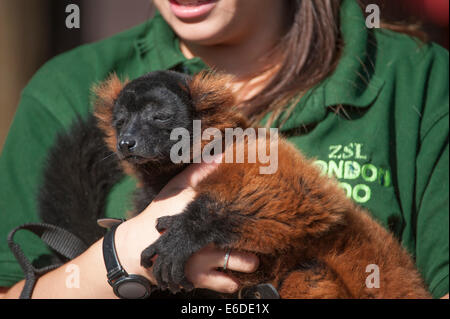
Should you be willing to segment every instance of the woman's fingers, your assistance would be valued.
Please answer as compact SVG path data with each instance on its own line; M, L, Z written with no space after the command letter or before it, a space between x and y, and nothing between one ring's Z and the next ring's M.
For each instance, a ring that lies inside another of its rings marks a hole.
M170 189L183 189L189 187L194 187L202 180L217 168L218 165L222 162L223 154L213 155L211 163L204 162L200 163L194 163L190 165L179 174L173 178L165 188Z
M233 277L217 270L223 269L225 262L226 251L214 247L210 245L191 256L186 265L186 277L198 288L205 288L220 292L229 293L235 292L238 289L239 285L238 281ZM253 254L235 251L231 251L227 265L227 269L239 272L247 273L251 273L257 270L259 263L259 259Z
M192 164L186 169L188 178L188 182L191 187L195 187L201 181L216 169L223 159L223 154L221 153L211 157L211 161L208 163L203 162L199 164Z
M237 291L239 287L239 282L235 279L230 276L218 271L211 270L206 273L200 274L193 281L195 288L202 288L211 290L222 293L233 293Z
M193 190L193 188L216 169L222 160L224 154L220 154L212 157L212 163L206 163L205 162L199 163L195 163L190 165L180 173L171 180L169 182L161 191L155 199L155 201L165 200L178 195L189 190Z
M259 260L256 255L249 253L240 252L231 250L230 253L227 264L227 269L239 272L248 273L252 273L256 271L259 265ZM222 263L216 267L224 267L225 263L225 259L226 253L222 252Z
M254 254L243 252L235 251L231 250L228 259L226 269L246 273L251 273L257 270L259 264L259 260ZM227 252L221 249L210 247L208 251L210 260L208 262L211 268L216 268L223 269L225 265Z

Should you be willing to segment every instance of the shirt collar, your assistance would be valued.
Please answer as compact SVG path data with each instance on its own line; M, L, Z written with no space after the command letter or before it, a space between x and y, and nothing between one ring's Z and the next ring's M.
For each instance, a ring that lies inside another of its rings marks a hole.
M376 43L374 37L374 33L367 28L365 17L358 3L354 0L344 0L342 4L340 24L344 43L343 51L337 67L333 74L318 87L324 87L325 101L325 106L330 106L342 104L358 107L366 107L371 104L378 94L384 83L384 81L375 75L375 65Z
M340 25L344 46L337 66L332 75L310 90L303 96L280 130L284 131L319 122L325 118L330 106L345 105L361 108L370 106L378 96L384 84L384 80L376 76L375 71L376 44L373 33L367 28L364 14L356 0L343 0L340 13ZM279 128L282 119L284 118L282 113L272 125ZM267 121L271 114L269 113L262 121L263 126Z
M367 107L375 100L384 85L384 81L375 74L375 62L376 47L372 32L367 28L364 15L356 0L343 0L340 13L340 26L344 44L343 51L335 71L329 77L306 93L295 108L292 114L282 127L282 131L321 121L326 116L328 107L339 105L350 105L356 107ZM138 52L149 71L164 69L178 69L187 73L193 74L208 67L200 58L187 59L182 53L179 47L179 40L173 31L157 11L152 21L150 31L137 40L136 45ZM284 114L280 114L279 121L275 121L274 126L278 126ZM263 120L264 124L270 114Z

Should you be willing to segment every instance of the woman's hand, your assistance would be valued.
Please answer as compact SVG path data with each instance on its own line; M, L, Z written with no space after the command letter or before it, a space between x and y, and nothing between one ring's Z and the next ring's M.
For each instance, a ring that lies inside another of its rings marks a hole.
M193 164L170 182L146 210L139 215L123 223L117 228L115 242L119 260L127 273L143 275L155 282L151 271L140 266L140 260L141 252L159 238L160 235L155 228L157 219L162 216L179 214L195 197L194 186L218 166L214 164ZM113 291L107 282L106 270L103 263L102 240L98 240L82 254L64 265L42 276L37 282L32 297L49 299L58 298L70 299L83 298L115 298ZM206 288L220 292L229 293L236 292L239 283L235 279L215 269L223 267L225 252L212 246L207 246L191 256L186 265L185 270L186 277L198 288ZM258 266L258 258L253 255L233 251L228 261L228 269L243 272L251 272L256 270ZM0 291L0 297L3 292L6 298L18 298L25 282L21 281L8 290ZM74 287L71 283L72 279L77 283Z
M236 279L217 270L223 268L224 264L224 260L226 252L211 245L204 248L191 256L186 265L185 271L186 277L189 281L193 283L196 288L204 288L224 293L235 293L239 287L239 283ZM258 258L254 255L249 253L244 253L236 251L231 251L227 266L227 269L239 272L247 273L251 273L257 270L259 262Z
M143 250L154 242L160 236L155 228L156 222L159 217L179 214L195 197L194 187L204 178L214 170L223 157L219 155L213 163L192 164L185 170L173 179L160 193L144 212L123 224L116 231L116 243L119 256L125 269L132 273L136 273L146 276L153 282L155 281L150 270L140 267L140 255ZM192 255L186 264L185 271L186 277L197 288L205 288L224 293L234 293L240 285L235 278L216 270L223 267L226 252L209 245ZM228 268L235 271L248 273L253 272L257 269L259 261L255 255L236 251L232 251L228 263Z

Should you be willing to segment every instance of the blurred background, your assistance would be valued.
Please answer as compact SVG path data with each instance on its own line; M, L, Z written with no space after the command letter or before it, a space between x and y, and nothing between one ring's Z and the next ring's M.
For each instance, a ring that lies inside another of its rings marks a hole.
M19 100L20 93L31 77L41 65L54 56L77 46L99 40L136 25L150 18L154 11L150 0L0 0L0 153ZM420 23L432 41L436 42L449 49L449 0L362 0L362 2L379 4L381 8L381 18L390 22ZM80 7L81 15L81 29L66 29L65 24L66 14L65 9L68 4L76 4Z

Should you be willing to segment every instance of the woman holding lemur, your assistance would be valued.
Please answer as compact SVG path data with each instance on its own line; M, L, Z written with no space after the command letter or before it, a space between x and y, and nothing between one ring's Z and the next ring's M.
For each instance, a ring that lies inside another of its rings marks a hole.
M373 216L395 234L412 255L430 291L435 298L448 297L448 159L448 52L434 44L426 44L409 36L384 29L367 29L362 9L356 0L212 0L208 1L178 0L153 0L159 12L150 22L100 42L81 47L52 60L38 72L23 92L21 102L0 160L0 210L4 215L0 229L3 239L15 226L37 220L35 194L40 182L44 159L58 132L69 126L77 114L85 114L90 110L89 93L92 85L103 80L112 72L132 79L153 70L172 69L193 74L209 66L235 76L232 85L242 109L254 122L275 127L306 155L315 158L324 172L339 179L349 197L369 210ZM179 213L194 196L192 186L214 169L214 165L194 164L168 184L157 200L138 216L121 224L116 233L116 244L120 261L128 272L142 275L152 280L152 273L140 266L140 252L160 236L154 228L156 218ZM107 282L100 240L72 262L80 268L80 289L67 288L65 266L52 271L38 279L32 298L113 298L114 294ZM209 245L193 255L186 265L186 277L197 287L223 292L237 291L239 282L216 269L223 266L225 252ZM5 297L17 298L23 286L23 273L3 240L0 244L0 286ZM134 181L126 177L109 194L106 216L122 218L128 209L125 200L135 187ZM252 255L233 250L227 268L240 272L254 272L258 266L258 259ZM30 238L22 238L26 253L37 260L47 252Z

